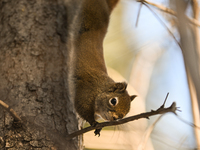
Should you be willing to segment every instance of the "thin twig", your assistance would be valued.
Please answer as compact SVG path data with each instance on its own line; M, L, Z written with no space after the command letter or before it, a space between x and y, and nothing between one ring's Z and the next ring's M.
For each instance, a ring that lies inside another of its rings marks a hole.
M22 122L21 118L18 116L16 112L5 103L4 102L0 100L0 105L8 112L9 112L14 119L19 122Z
M163 104L159 109L165 108L164 107L166 102L169 94L169 92L168 92L165 99Z
M160 22L168 31L174 39L180 48L182 49L182 46L181 45L174 35L171 31L160 18L146 3L143 3L154 15Z
M109 122L98 123L95 127L91 126L75 132L71 134L67 135L66 139L69 140L79 135L87 132L92 130L102 128L106 126L110 126L123 124L131 121L137 120L143 118L147 118L147 119L151 116L157 115L160 114L164 114L170 112L174 113L175 114L176 114L177 106L176 108L176 104L177 103L173 102L170 107L166 108L162 108L160 107L159 109L155 110L151 110L151 112L142 113L137 115L125 118L117 121L113 121Z
M137 27L139 20L139 18L142 6L142 2L139 7L138 13L136 21L136 25L135 26Z
M200 130L200 127L195 124L185 120L179 116L177 114L178 119L179 119L186 124L199 130Z
M151 5L155 7L159 10L172 15L176 17L177 17L177 13L173 10L162 5L157 4L144 0L138 0L138 2L145 3ZM199 27L200 27L200 22L196 19L194 19L187 17L187 19L190 23Z
M155 127L155 126L159 120L163 117L164 113L163 115L159 116L156 120L152 125L147 128L149 129L147 129L145 134L141 141L142 142L138 145L138 149L136 150L144 150L147 144L148 140L149 139L152 132Z

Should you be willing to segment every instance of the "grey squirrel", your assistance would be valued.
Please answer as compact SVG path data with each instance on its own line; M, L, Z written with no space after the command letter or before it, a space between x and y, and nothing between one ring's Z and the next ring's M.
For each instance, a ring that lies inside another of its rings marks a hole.
M89 122L91 126L95 126L98 122L96 121L99 116L106 120L111 121L123 118L130 110L130 104L132 100L136 97L136 95L130 96L126 90L127 85L125 82L119 83L115 82L108 76L104 60L103 53L103 42L107 29L109 21L109 17L112 10L115 6L119 0L83 0L81 11L79 13L78 25L79 27L76 36L74 40L75 50L76 59L74 61L73 68L75 69L73 72L73 78L75 93L75 108L79 115L88 122ZM100 129L95 130L95 135L100 135Z

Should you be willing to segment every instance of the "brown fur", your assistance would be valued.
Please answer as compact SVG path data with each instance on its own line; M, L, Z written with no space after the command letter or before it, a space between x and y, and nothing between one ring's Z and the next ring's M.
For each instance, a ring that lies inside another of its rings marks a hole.
M104 60L103 53L103 40L107 31L109 21L109 17L112 10L116 4L117 4L118 0L84 0L81 10L78 23L80 28L78 29L78 33L75 39L75 51L76 57L75 64L73 64L75 67L73 78L75 86L75 107L78 113L81 117L87 121L92 125L94 125L97 123L94 116L97 114L101 116L105 119L112 120L123 118L128 112L130 108L130 103L136 96L129 96L126 90L126 83L116 83L108 76ZM114 107L110 105L109 100L114 97L118 97L118 104Z

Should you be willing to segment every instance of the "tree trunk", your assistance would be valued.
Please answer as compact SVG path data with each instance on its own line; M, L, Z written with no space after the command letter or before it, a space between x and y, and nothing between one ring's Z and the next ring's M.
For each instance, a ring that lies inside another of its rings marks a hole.
M79 8L80 0L67 0L64 2L60 0L0 0L0 99L7 104L20 116L23 121L22 126L18 126L10 114L0 107L0 149L24 150L25 149L40 149L44 150L49 149L57 149L61 150L68 149L70 150L82 148L82 136L69 141L64 140L65 135L79 129L79 125L77 117L73 107L73 102L68 98L67 89L67 74L68 70L67 65L67 61L68 53L73 46L70 41L73 35L72 24Z

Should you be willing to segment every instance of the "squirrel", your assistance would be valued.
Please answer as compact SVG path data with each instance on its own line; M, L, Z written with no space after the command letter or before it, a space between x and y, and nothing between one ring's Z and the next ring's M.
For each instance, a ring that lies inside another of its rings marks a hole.
M103 42L107 29L109 22L109 17L118 0L83 0L80 13L79 14L77 34L74 40L75 50L73 64L73 75L74 89L75 93L74 100L75 108L80 117L87 121L91 126L95 126L98 123L97 120L100 117L106 120L111 121L121 119L129 112L130 108L130 104L132 100L137 96L135 95L129 95L126 89L127 85L125 82L121 82L117 83L112 79L108 76L106 67L103 55ZM100 136L101 129L96 129L94 133Z

